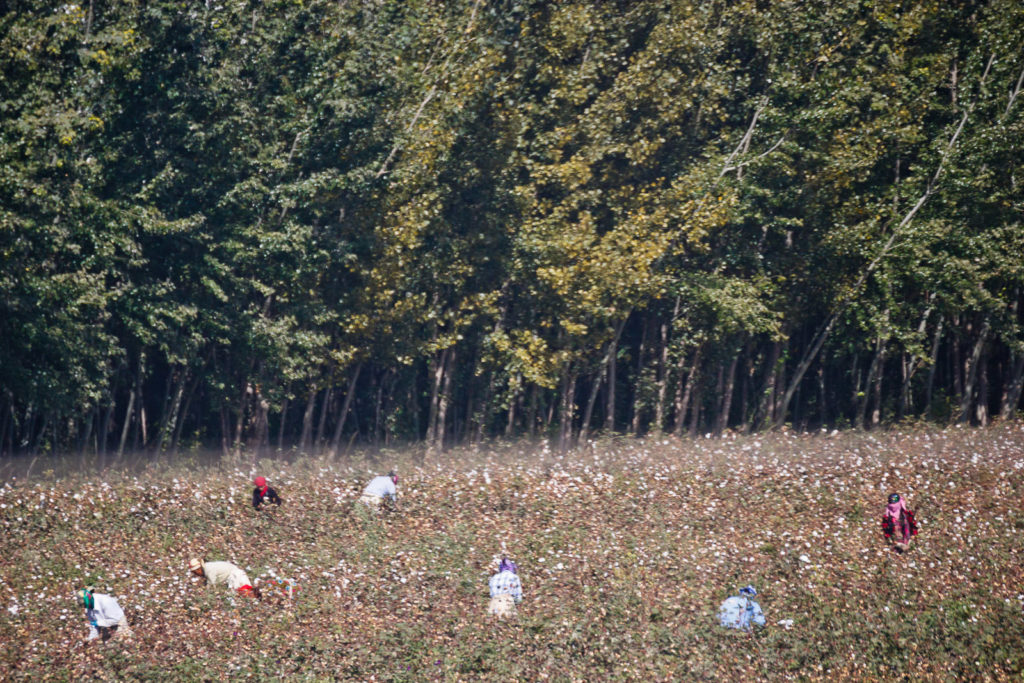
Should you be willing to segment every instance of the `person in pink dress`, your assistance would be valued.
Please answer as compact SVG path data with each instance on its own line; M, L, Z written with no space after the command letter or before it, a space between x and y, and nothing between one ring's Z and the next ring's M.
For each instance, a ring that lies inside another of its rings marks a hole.
M893 492L889 497L885 512L882 521L883 532L887 539L891 541L898 552L902 552L908 550L912 535L917 535L917 527L914 517L914 513L908 508L899 494Z

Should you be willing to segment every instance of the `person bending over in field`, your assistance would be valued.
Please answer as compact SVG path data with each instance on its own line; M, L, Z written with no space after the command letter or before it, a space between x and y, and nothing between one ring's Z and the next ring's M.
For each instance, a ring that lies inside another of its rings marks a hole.
M281 506L281 500L276 491L267 485L266 480L263 476L257 476L253 481L255 487L253 491L252 500L253 507L257 510L261 509L265 506L271 504Z
M205 578L206 582L210 585L226 584L232 590L243 596L248 597L260 598L261 594L259 588L252 585L245 571L231 562L223 561L208 562L200 559L192 559L189 563L189 569L194 575Z
M917 525L912 511L906 507L905 503L899 494L893 493L889 497L882 523L883 532L886 538L892 542L897 553L908 550L912 536L917 534Z
M516 615L516 604L521 602L523 594L520 580L517 574L517 565L507 558L503 557L499 564L497 572L490 577L489 586L491 599L489 606L488 613L499 618L510 617Z
M727 598L720 607L719 614L720 624L727 628L749 631L755 626L765 626L766 620L760 605L752 598L757 595L757 591L751 584L739 590L740 595Z
M387 475L378 476L372 479L364 490L360 498L360 502L374 511L379 510L386 500L390 501L393 504L397 504L397 499L398 495L397 488L398 478L394 471L390 471Z
M101 638L104 643L112 638L123 639L131 638L132 631L128 624L124 613L115 598L108 595L94 592L92 588L88 587L75 592L79 602L86 612L86 618L90 626L90 630L86 642Z

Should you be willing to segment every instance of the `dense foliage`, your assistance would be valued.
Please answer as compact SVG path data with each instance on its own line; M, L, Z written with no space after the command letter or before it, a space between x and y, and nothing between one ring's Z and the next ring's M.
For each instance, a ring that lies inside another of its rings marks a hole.
M237 462L214 468L155 468L145 473L10 481L0 488L0 528L6 540L0 560L0 663L6 681L235 679L391 681L542 680L1018 680L1024 668L1024 510L1024 429L1018 422L981 429L854 432L809 436L787 431L719 439L617 439L566 455L521 446L442 455L446 462L414 466L390 459L379 467L400 466L400 511L375 520L355 502L374 464L309 457L293 464ZM254 579L290 578L300 588L290 601L272 593L260 604L203 585L187 574L188 559L199 554L237 562ZM88 626L72 592L87 583L118 597L135 632L134 642L83 645ZM525 595L517 619L499 624L487 618L487 579L503 549L518 562ZM768 624L753 635L726 631L716 624L720 602L748 583L755 584ZM905 555L887 547L879 523L888 495L899 490L917 514L921 532ZM264 473L284 498L284 506L256 514L249 505L252 473Z
M870 426L911 418L980 423L1018 412L1024 371L1024 194L1024 6L1015 0L965 2L844 0L822 3L719 1L359 0L39 3L14 0L0 22L0 452L82 449L100 454L206 445L340 450L353 442L425 441L433 449L501 434L552 433L563 447L594 431L693 434L769 427Z

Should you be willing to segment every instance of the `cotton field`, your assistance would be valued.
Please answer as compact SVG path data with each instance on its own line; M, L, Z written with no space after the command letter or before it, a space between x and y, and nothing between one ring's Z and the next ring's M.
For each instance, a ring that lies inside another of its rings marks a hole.
M0 555L0 665L6 678L333 678L345 680L682 680L686 679L1015 678L1024 668L1024 427L1013 422L980 430L923 428L904 432L736 435L715 439L621 438L591 442L570 453L556 454L544 443L473 448L425 460L412 453L353 459L240 460L214 467L7 481L0 489L0 517L5 552ZM85 643L87 625L72 593L87 584L118 599L135 633L131 642ZM204 584L186 572L190 557L233 561L265 588L260 603ZM514 620L498 622L487 616L487 579L503 554L517 561L525 597ZM756 586L768 626L752 633L729 632L717 626L717 606L747 583ZM896 554L881 535L880 518L890 492L899 492L916 513L920 531L907 553ZM393 468L400 474L398 510L375 515L356 503L368 478ZM250 505L253 475L263 474L285 500L282 508L256 512Z

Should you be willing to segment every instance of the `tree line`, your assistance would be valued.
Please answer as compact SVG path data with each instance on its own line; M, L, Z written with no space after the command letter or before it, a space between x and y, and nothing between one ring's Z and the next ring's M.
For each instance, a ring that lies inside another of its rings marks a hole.
M908 419L979 423L1016 416L1024 377L1024 178L1024 6L1014 0L796 3L737 1L351 0L37 3L12 1L0 23L0 453L78 451L102 455L198 447L343 451L351 445L420 442L432 449L499 436L545 435L564 448L599 433L716 434L728 429L871 427Z

